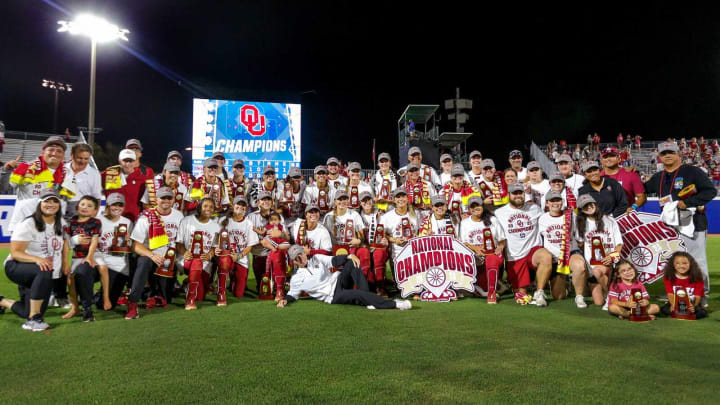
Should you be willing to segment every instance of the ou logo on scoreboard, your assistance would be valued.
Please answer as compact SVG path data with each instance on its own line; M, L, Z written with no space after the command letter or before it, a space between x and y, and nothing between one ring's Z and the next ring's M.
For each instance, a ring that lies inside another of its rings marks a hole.
M240 110L240 118L241 122L252 136L262 136L266 131L266 117L262 114L259 111L254 105L243 105Z

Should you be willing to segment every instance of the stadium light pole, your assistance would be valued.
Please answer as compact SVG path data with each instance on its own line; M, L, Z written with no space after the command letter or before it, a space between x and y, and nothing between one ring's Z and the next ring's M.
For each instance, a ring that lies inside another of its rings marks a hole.
M57 132L58 106L59 102L59 92L62 91L72 92L72 84L67 83L56 82L52 80L44 79L42 81L42 87L44 87L54 91L54 105L53 122L53 126L52 133L56 134Z
M112 42L118 39L128 41L127 35L130 31L126 29L121 29L116 25L110 23L102 18L88 14L80 14L72 21L57 21L60 26L57 32L67 32L73 35L83 35L91 39L91 44L90 92L88 126L89 143L92 148L94 146L95 120L95 93L96 71L96 49L98 43Z

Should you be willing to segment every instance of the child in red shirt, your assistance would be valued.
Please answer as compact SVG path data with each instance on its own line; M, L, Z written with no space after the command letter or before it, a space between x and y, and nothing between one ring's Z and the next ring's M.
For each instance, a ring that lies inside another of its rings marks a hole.
M674 304L675 296L675 291L680 287L684 288L688 295L691 304L688 311L695 314L697 319L703 318L707 316L707 311L700 305L704 292L704 286L702 273L697 263L693 257L685 252L675 252L668 260L664 270L664 284L668 299L668 302L663 306L662 311L664 315L671 315Z
M630 309L634 308L638 305L646 307L651 320L655 320L655 314L661 311L657 305L649 303L649 296L643 284L638 279L638 272L628 260L621 260L615 265L611 275L608 296L609 302L608 311L620 319L627 318L630 314ZM633 289L638 289L642 294L642 300L636 301L631 299Z

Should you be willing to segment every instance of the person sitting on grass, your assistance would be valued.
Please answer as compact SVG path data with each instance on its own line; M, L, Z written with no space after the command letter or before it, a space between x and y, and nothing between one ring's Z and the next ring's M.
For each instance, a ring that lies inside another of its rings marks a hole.
M609 291L608 295L609 301L608 311L622 320L629 317L632 309L638 306L647 307L647 311L651 320L655 320L655 314L661 311L656 304L649 304L649 296L643 284L638 279L638 272L629 261L622 259L615 265L610 278ZM632 290L640 290L642 296L642 300L631 300L632 294Z
M67 262L67 256L64 255L62 231L63 227L59 193L54 189L44 189L40 195L35 212L29 217L18 223L13 231L10 244L10 254L5 263L5 272L9 280L17 284L20 298L16 301L0 296L0 306L4 309L10 309L20 317L28 320L22 325L23 329L34 331L42 331L50 328L43 318L53 284L53 272L60 272L62 263Z
M666 315L671 315L674 307L676 292L680 286L686 291L691 305L688 307L689 313L694 313L697 319L707 317L707 310L701 306L701 302L704 292L703 274L697 262L691 255L686 252L679 251L674 253L668 260L664 270L664 283L668 301L661 309L662 313Z
M315 299L331 304L363 305L370 309L395 309L404 310L411 309L411 303L406 300L389 300L370 292L368 283L360 268L360 259L354 255L329 256L317 254L308 259L302 246L294 245L288 251L289 256L293 263L295 270L290 282L290 291L277 303L277 307L281 308L296 301L303 291ZM341 268L341 271L330 273L330 267ZM352 289L356 285L358 289Z

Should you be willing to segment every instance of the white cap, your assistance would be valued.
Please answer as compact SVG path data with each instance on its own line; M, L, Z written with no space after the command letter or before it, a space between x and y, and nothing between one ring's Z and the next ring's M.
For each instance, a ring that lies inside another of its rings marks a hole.
M120 151L119 156L119 160L122 161L128 159L130 159L134 161L137 159L136 155L134 151L130 149L124 149Z

